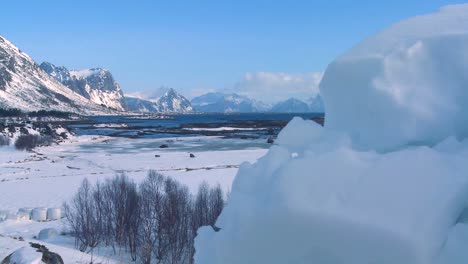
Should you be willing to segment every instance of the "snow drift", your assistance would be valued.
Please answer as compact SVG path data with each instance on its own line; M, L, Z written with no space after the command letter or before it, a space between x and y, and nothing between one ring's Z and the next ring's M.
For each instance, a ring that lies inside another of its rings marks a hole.
M435 14L413 18L398 24L359 45L330 65L321 84L321 90L327 111L325 127L296 118L280 133L275 146L255 164L243 164L233 184L230 199L216 225L223 229L216 233L209 227L200 229L196 242L196 263L210 264L221 263L284 263L357 264L368 263L391 264L440 264L467 263L468 257L468 157L467 121L468 111L468 80L464 75L468 69L468 5L444 7Z

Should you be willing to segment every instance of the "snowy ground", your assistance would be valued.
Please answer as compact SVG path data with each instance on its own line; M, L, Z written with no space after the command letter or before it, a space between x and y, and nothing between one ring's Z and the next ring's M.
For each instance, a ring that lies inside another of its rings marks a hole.
M156 170L165 175L170 176L187 185L191 191L195 191L201 182L205 181L213 185L219 183L226 191L230 190L232 182L240 164L244 162L253 162L266 153L267 144L250 140L224 139L216 137L197 137L173 139L135 139L80 136L60 145L48 147L38 148L33 152L21 152L8 147L0 148L0 209L14 212L23 207L59 207L66 201L71 198L83 179L87 178L92 181L102 180L120 173L125 173L138 182L144 178L148 170ZM23 220L16 221L8 220L0 223L0 260L16 249L27 244L42 228L55 227L59 232L64 229L61 221L41 223ZM74 250L72 237L62 237L45 245L63 256L66 263L80 263L89 259L86 254ZM11 237L22 237L27 241L20 241ZM163 144L167 144L169 148L158 148ZM190 153L194 154L196 158L190 158ZM104 263L111 261L107 257Z

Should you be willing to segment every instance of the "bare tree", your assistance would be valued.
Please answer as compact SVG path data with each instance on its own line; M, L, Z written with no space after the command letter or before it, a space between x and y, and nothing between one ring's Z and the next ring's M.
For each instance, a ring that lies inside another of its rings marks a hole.
M133 230L131 235L131 229L138 224L134 218L138 218L138 203L139 199L136 184L125 175L118 175L113 178L105 181L101 188L103 193L102 205L100 206L104 213L105 219L102 225L103 232L106 232L106 244L112 246L115 253L115 245L122 247L130 246L130 251L136 247L135 235L134 234L137 231Z
M164 227L166 236L167 244L168 257L167 259L169 264L179 264L188 262L188 255L191 237L190 236L191 202L191 198L187 187L181 185L175 181L169 178L167 178L165 182L165 191L166 197L164 205Z
M209 201L210 189L209 185L205 182L202 182L198 189L194 204L193 221L193 227L196 231L199 227L204 226L210 225L209 218Z
M214 226L225 205L224 196L223 190L219 184L215 187L210 189L208 203L209 201L208 209L209 207L208 218L208 224L212 226Z
M98 181L94 187L85 179L69 205L65 204L65 213L76 239L76 245L83 251L89 248L92 254L93 249L102 242L106 246L111 246L116 254L116 248L128 250L133 261L137 260L141 263L176 264L193 263L194 250L194 241L198 228L202 226L213 226L225 205L222 188L218 185L212 188L205 182L201 184L195 197L191 195L187 187L154 171L150 171L144 181L138 186L125 175L118 175L102 183Z
M164 183L164 177L155 171L149 171L147 178L141 183L139 189L141 198L140 205L140 214L139 237L139 255L141 263L146 264L150 264L153 257L160 261L164 258L164 253L160 245L163 244L162 220L163 216Z
M70 204L64 204L65 211L65 215L69 222L73 233L75 236L75 245L83 252L90 248L89 252L91 253L91 263L93 263L93 254L94 248L98 246L101 241L100 221L102 221L97 211L97 205L93 196L93 188L87 179L84 179L75 196L72 200Z

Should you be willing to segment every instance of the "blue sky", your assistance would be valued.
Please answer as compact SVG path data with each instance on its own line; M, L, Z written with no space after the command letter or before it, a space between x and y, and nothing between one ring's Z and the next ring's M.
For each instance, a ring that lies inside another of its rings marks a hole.
M19 0L2 2L0 21L0 34L14 43L39 62L47 61L73 69L88 68L98 66L110 69L124 90L128 92L156 89L162 85L173 87L189 95L211 90L232 89L244 81L247 73L255 74L259 72L295 74L299 75L324 71L328 63L361 40L397 21L412 16L431 12L444 5L464 2L439 0L349 1L330 0L326 1L257 1L253 0L217 1L94 1Z

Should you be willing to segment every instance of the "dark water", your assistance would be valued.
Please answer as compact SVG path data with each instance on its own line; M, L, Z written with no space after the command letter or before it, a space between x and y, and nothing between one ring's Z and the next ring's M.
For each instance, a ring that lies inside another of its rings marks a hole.
M293 117L298 116L304 119L309 119L322 118L324 114L312 113L301 113L297 114L281 113L237 113L235 114L185 114L165 115L163 119L155 119L132 116L97 116L89 117L89 122L83 122L78 124L74 124L69 126L77 135L105 135L119 137L160 138L179 136L190 136L203 135L233 137L266 137L277 134ZM234 131L217 131L216 129L222 127L233 127L238 128ZM109 125L105 128L95 126L99 124ZM113 127L115 124L123 125L126 127ZM208 130L203 131L204 127Z

